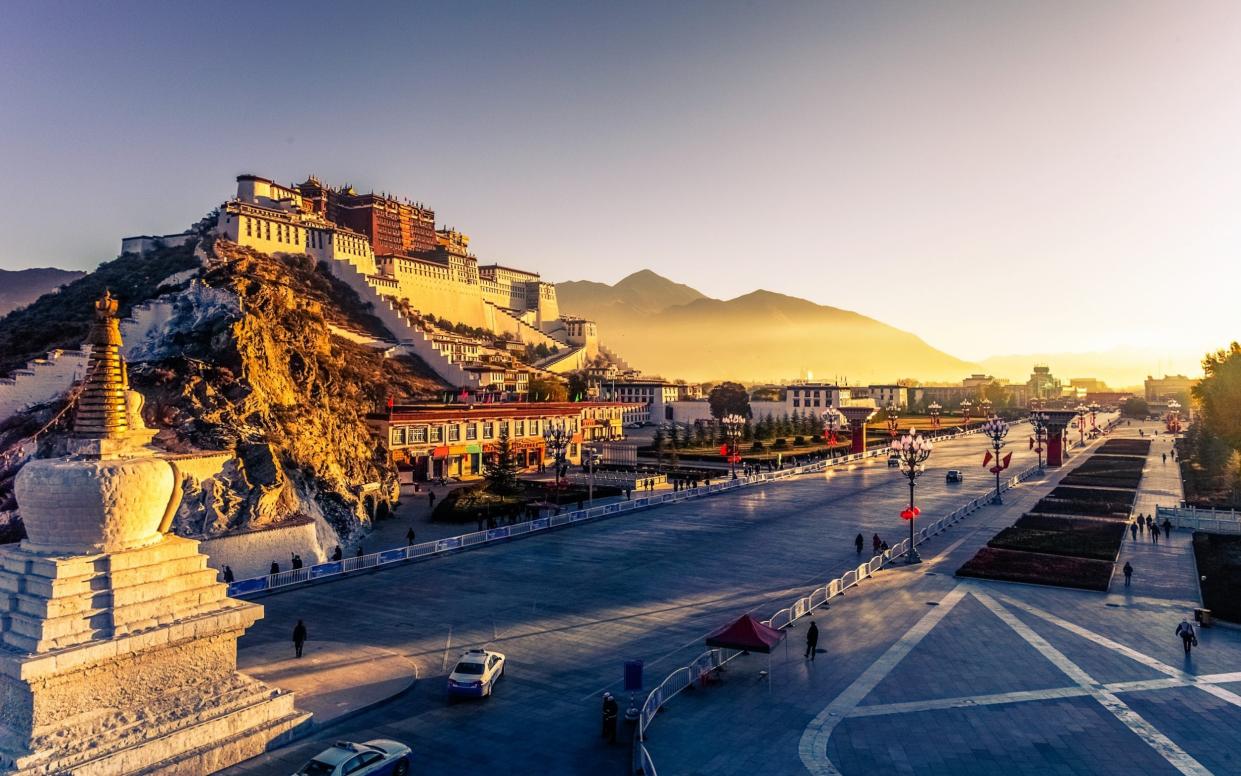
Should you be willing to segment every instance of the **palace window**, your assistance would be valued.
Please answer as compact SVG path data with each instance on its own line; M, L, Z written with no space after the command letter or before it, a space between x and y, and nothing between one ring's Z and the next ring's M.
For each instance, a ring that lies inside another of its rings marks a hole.
M452 424L448 426L448 442L456 442L460 441L460 426L457 424Z
M242 217L242 219L245 223L247 236L252 236L252 219L246 217Z
M466 440L476 440L478 436L477 423L468 423L465 425L466 433Z
M394 427L391 429L392 445L401 445L405 444L406 438L406 427Z
M530 421L530 434L533 436L537 436L541 433L540 428L540 421L536 419Z
M430 429L430 441L433 443L441 443L443 440L443 427L439 426L432 426Z
M483 439L493 439L495 436L495 424L492 422L485 422L483 425Z
M525 423L522 419L515 422L515 436L525 436Z
M417 427L410 427L408 435L408 443L425 443L427 440L427 427L423 426L419 426Z

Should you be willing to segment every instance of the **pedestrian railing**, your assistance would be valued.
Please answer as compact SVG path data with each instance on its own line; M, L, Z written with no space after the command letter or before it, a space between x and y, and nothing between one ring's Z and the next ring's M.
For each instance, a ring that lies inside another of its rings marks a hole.
M675 670L648 694L641 708L634 744L633 768L647 776L656 774L653 761L645 745L647 729L663 706L676 695L706 673L733 659L741 653L732 650L712 649L698 656L689 664ZM777 629L785 629L800 618L823 606L830 606L829 601L874 575L885 566L909 551L910 539L903 539L894 546L810 592L790 605L775 612L764 624ZM942 531L991 502L991 494L974 499L945 517L918 531L916 535L919 542ZM1002 492L1038 474L1040 470L1035 465L1000 483Z
M1166 520L1170 522L1174 528L1178 528L1217 533L1241 533L1241 512L1231 510L1199 509L1191 506L1183 507L1171 507L1157 506L1155 517L1157 523L1161 524Z
M565 526L713 494L766 483L862 462L887 454L887 447L782 469L729 479L727 474L720 475L722 480L679 491L656 494L620 502L583 509L508 525L342 559L257 577L234 581L229 585L228 596L243 598L311 582L411 561L443 556ZM978 433L976 429L939 438L946 439Z

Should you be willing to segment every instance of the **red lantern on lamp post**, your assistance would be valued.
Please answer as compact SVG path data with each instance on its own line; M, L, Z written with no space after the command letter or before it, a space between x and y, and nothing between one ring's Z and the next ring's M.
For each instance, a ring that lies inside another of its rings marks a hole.
M924 462L928 459L933 449L933 445L930 440L913 432L891 443L890 451L897 456L902 473L909 479L909 506L901 513L901 517L909 522L910 532L908 553L905 560L907 564L921 563L915 545L915 519L921 513L914 501L915 480L922 474Z

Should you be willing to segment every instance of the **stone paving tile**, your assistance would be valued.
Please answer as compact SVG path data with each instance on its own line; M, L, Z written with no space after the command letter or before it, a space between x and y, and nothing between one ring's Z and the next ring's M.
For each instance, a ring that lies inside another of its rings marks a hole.
M1099 644L1017 609L1009 609L1013 614L1028 625L1055 648L1067 656L1099 683L1123 682L1165 678L1167 674ZM1058 686L1067 686L1072 682L1061 672ZM1090 626L1090 622L1079 617L1079 624Z
M1173 688L1164 690L1124 694L1123 699L1132 709L1147 718L1160 720L1161 731L1175 742L1205 767L1216 774L1241 774L1241 750L1236 746L1241 739L1241 708L1195 688Z
M1076 698L970 709L957 709L879 717L855 718L843 721L829 745L829 755L843 773L908 773L922 776L962 774L990 776L1001 773L1048 773L1048 769L1062 768L1071 773L1157 776L1178 773L1151 748L1136 741L1132 733L1092 699Z
M947 615L939 626L914 648L862 702L862 706L952 697L956 695L974 695L1062 687L1068 683L1065 675L976 600L967 597Z

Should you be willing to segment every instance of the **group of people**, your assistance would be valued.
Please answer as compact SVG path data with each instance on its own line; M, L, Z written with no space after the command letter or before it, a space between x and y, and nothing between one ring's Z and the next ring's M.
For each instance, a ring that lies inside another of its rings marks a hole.
M890 546L877 533L873 533L871 542L873 555L879 555L888 550ZM854 541L856 554L860 556L864 548L865 541L862 534L858 533Z
M1159 543L1161 529L1165 540L1170 538L1172 524L1166 517L1162 524L1157 523L1153 516L1140 513L1129 526L1132 539L1136 542L1138 535L1149 531L1151 543Z

